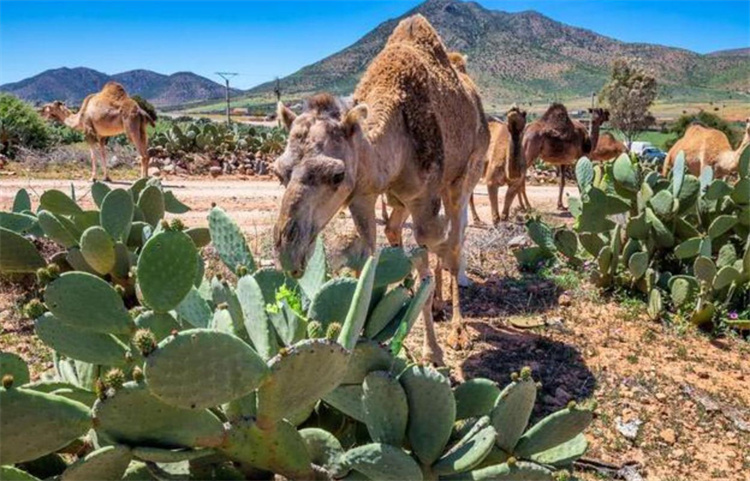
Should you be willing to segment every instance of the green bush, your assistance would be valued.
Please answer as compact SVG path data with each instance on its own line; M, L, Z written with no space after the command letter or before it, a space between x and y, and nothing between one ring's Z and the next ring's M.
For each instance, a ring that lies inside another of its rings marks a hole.
M669 150L679 139L683 137L687 129L694 123L698 123L707 127L716 129L726 134L734 149L738 146L742 138L742 133L731 126L731 124L717 115L702 110L695 114L683 114L677 119L669 130L676 135L665 143L665 148Z
M43 149L49 147L52 140L49 129L44 121L30 105L10 94L0 94L0 153L13 159L19 147L23 147L35 149Z

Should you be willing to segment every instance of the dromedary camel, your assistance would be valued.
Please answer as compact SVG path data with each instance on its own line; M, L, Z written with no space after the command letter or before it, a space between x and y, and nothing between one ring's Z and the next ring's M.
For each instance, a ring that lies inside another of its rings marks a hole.
M523 132L526 125L526 112L514 106L507 113L507 123L497 120L489 121L490 141L485 166L484 181L487 186L489 197L493 224L497 225L500 221L498 191L499 187L508 184L504 202L502 219L507 220L513 199L518 195L520 205L525 210L531 207L525 192L525 186L527 166L521 149ZM470 204L473 218L475 223L481 222L477 213L472 195L470 199Z
M386 231L399 236L403 220L412 214L416 242L438 255L453 275L453 327L448 343L455 347L467 347L469 340L461 317L457 277L459 273L469 195L481 175L489 139L488 126L476 88L469 78L452 65L441 39L423 16L416 15L399 22L383 49L368 67L354 94L355 107L346 109L330 95L320 94L310 99L304 112L298 116L279 103L279 117L291 133L285 151L274 164L274 170L286 187L274 232L277 255L283 268L296 277L303 273L316 236L342 207L348 206L366 252L373 252L376 245L375 203L379 194L386 193L397 204L386 226ZM434 290L422 311L425 324L424 359L435 364L442 364L442 353L434 331L431 302ZM422 278L433 275L424 261L418 268ZM442 205L447 215L439 216Z
M616 158L627 150L624 144L616 139L612 134L608 132L600 133L601 125L605 122L609 121L610 115L608 110L600 108L590 108L591 120L590 139L591 137L592 150L588 156L589 159L595 161L608 161Z
M106 138L125 133L137 149L141 159L141 175L146 178L149 160L146 128L147 124L154 125L154 119L133 100L127 94L121 84L114 82L108 82L99 93L89 95L85 98L79 111L73 114L60 100L44 105L39 112L45 118L55 120L84 133L85 137L90 149L92 171L91 178L96 180L96 148L98 144L104 179L110 181L107 171L106 152Z
M565 181L565 172L568 166L574 165L581 156L588 155L591 151L592 143L588 132L584 126L578 122L573 122L568 115L566 108L562 104L553 103L547 110L542 117L530 124L525 130L522 143L524 157L528 163L533 163L537 158L541 158L544 162L557 166L560 180L560 186L558 200L558 208L563 210L563 193Z
M680 151L684 152L686 165L691 174L698 176L705 166L709 166L713 168L715 178L723 178L737 171L741 154L750 144L750 117L747 121L743 139L737 150L733 150L726 135L721 131L698 124L691 125L686 131L683 137L678 140L669 151L664 162L663 175L667 175L672 167L676 156Z

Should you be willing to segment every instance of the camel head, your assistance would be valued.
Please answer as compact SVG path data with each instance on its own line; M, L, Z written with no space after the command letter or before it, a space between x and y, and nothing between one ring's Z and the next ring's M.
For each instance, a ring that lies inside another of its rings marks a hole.
M338 100L327 94L319 94L308 100L304 112L297 116L280 102L278 108L278 117L289 132L289 138L284 152L273 164L272 169L286 187L274 232L275 248L281 267L295 277L302 275L317 235L337 212L344 206L354 189L360 153L364 135L360 122L367 116L367 107L363 103L348 109Z
M37 111L44 119L49 120L54 120L63 123L66 118L71 115L71 111L67 108L63 102L59 101L55 101L50 103L45 104Z
M513 106L507 113L507 124L509 132L514 136L521 135L526 125L527 112L518 108L517 106Z
M607 109L597 108L589 108L588 110L592 117L592 124L600 125L605 122L609 121L610 115L609 111Z

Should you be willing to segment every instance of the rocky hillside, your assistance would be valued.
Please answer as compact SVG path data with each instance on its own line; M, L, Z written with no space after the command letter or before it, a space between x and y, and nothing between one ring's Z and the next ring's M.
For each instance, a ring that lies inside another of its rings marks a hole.
M655 74L663 88L662 95L674 97L732 95L726 91L750 93L750 52L746 49L705 56L686 50L655 45L626 43L583 29L564 24L533 11L514 13L489 10L476 3L453 0L428 0L402 16L383 23L347 48L282 79L281 83L285 96L326 89L338 93L350 93L368 63L382 48L390 33L401 18L418 13L424 15L436 28L449 48L468 55L470 71L477 80L488 103L587 96L600 89L606 80L610 63L617 56L639 57ZM267 96L273 88L273 83L267 83L250 90L249 97Z
M130 95L139 94L157 106L168 106L204 100L222 98L225 94L224 86L211 80L189 72L182 72L166 75L147 70L134 70L113 75L108 75L89 68L80 67L48 70L28 79L0 86L0 91L8 92L31 102L45 102L55 100L62 100L72 105L80 103L85 96L99 90L108 81L113 80L123 84Z

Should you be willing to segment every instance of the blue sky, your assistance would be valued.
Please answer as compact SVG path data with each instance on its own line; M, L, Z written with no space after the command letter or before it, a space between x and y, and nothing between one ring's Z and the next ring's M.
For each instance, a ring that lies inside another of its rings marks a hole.
M231 1L227 2L167 1L120 2L114 1L2 1L0 5L0 83L17 81L50 68L87 66L110 74L140 68L166 73L188 70L216 80L215 71L233 71L241 73L233 82L236 87L247 88L277 76L283 76L349 45L383 21L400 15L420 2L413 0L349 1ZM532 9L564 23L589 29L624 41L657 43L702 52L750 46L750 0L710 1L688 0L675 1L659 0L478 0L486 8L515 12Z

